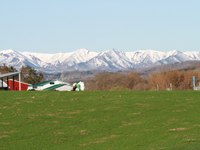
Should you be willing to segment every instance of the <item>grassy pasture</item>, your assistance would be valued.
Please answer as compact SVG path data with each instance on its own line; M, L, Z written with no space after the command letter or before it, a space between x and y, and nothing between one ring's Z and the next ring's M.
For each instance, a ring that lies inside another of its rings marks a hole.
M86 149L97 150L124 150L126 149L131 150L135 149L142 150L158 150L162 149L183 150L200 150L200 92L196 91L179 91L139 92L125 91L121 92L117 91L71 92L45 91L0 91L0 149L19 150L82 150Z

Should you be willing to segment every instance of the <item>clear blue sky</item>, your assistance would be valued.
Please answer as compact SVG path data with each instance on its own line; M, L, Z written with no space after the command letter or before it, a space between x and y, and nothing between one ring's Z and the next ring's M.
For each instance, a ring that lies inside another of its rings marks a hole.
M46 53L71 52L81 48L85 48L91 51L99 52L112 49L113 48L126 52L140 50L151 49L165 52L173 50L186 51L200 51L200 0L0 0L0 50L13 49L21 52L26 51L33 52Z

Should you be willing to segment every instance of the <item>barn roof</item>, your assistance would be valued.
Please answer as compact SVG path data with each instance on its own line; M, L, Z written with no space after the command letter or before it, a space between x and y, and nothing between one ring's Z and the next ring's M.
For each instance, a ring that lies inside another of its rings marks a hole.
M6 77L7 77L7 82L8 80L9 75L10 76L13 76L13 80L14 80L14 76L17 75L19 76L19 91L21 91L21 72L11 72L13 73L8 73L0 75L0 78L3 82L3 78ZM14 83L14 82L13 81L13 83ZM14 87L14 84L13 85ZM13 90L14 90L14 89L13 88Z
M0 75L0 79L1 78L7 77L20 74L22 72L11 72L13 73L9 73Z

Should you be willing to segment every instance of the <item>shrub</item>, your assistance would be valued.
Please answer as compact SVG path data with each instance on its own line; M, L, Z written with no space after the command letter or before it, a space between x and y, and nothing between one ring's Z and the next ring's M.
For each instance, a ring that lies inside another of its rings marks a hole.
M156 87L152 86L154 87L151 87L149 91L156 91Z
M122 86L116 86L118 87L114 87L109 90L111 91L128 91L130 90L126 87Z

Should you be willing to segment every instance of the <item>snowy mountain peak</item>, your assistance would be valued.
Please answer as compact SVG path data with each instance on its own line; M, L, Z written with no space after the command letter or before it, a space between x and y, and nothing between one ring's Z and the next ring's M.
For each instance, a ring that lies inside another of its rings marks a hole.
M112 55L110 56L114 55L118 55L123 52L120 51L115 49L110 49L112 50L109 50L99 53L100 56L105 55Z
M6 50L2 50L0 53L4 54L17 53L19 53L17 51L10 49Z
M82 48L83 49L79 49L74 52L83 53L88 53L89 51L89 50Z
M90 50L84 49L80 49L76 51L70 56L74 58L75 62L80 62L78 63L83 62L84 62L89 60L94 57L98 55L98 53L89 51Z
M14 50L10 49L6 50L0 51L0 56L11 57L15 56L20 57L24 57L22 54Z
M120 51L116 49L113 48L113 49L105 51L106 52L113 53L111 52L117 53L121 52Z
M120 52L120 51L114 48L108 51L116 52Z
M172 55L177 55L178 53L182 53L177 50L174 50L172 51L167 52L167 54Z
M185 52L183 53L179 51L175 50L168 52L167 53L149 49L147 50L140 50L133 52L124 52L114 49L113 49L99 53L93 52L83 48L69 53L45 54L40 53L22 52L18 52L12 49L0 51L0 64L4 63L7 65L13 65L14 68L20 69L22 65L28 65L36 69L41 70L47 72L60 72L62 68L63 71L70 70L84 70L97 69L104 70L133 69L137 69L146 67L150 67L155 65L164 64L175 62L182 62L188 60L200 60L200 52Z

